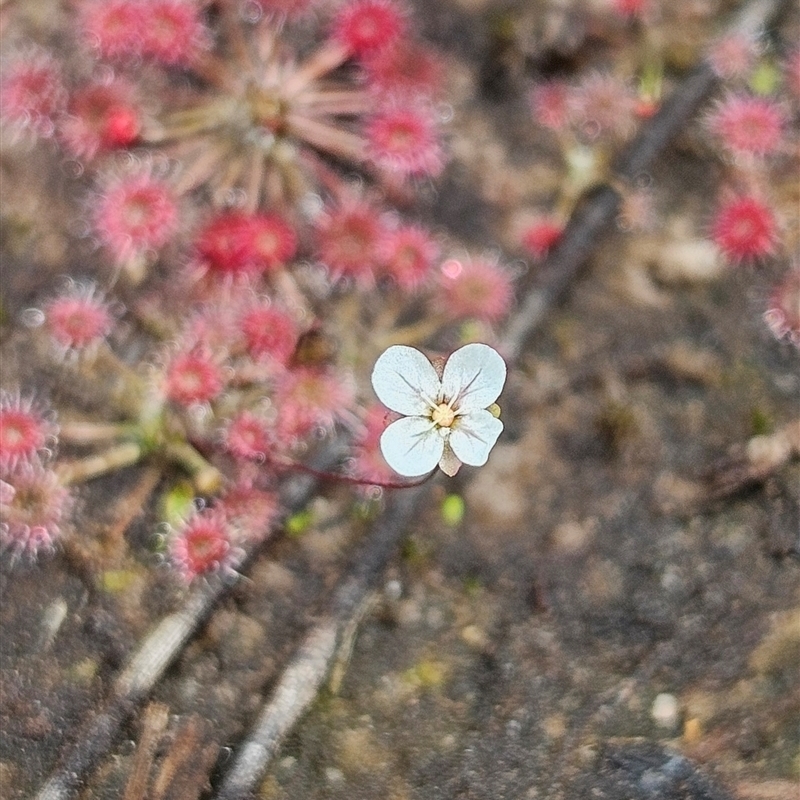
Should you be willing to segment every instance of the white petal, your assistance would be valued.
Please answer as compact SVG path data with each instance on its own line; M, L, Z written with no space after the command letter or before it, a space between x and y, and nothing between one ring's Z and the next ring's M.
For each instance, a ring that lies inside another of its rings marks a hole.
M453 407L462 412L477 409L484 409L496 401L502 390L506 377L506 365L501 356L487 344L473 343L460 348L451 355L444 368L442 383L444 398L449 401L453 401Z
M486 463L489 453L503 429L503 423L497 419L488 411L481 409L476 409L458 417L450 433L449 444L456 456L464 463L474 466L481 466Z
M436 430L431 420L424 417L412 416L400 419L389 425L383 433L380 440L381 449L385 459L391 468L400 474L409 477L423 475L435 468L442 456L444 448L444 439Z
M382 403L392 410L405 415L423 415L437 404L437 397L441 388L441 383L432 364L420 351L408 346L396 345L388 348L376 361L372 374L372 383L376 394Z

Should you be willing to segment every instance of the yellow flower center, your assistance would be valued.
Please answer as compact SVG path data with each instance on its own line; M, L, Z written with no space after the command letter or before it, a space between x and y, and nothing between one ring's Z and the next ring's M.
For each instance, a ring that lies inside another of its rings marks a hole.
M442 403L434 408L431 416L434 423L442 427L448 427L452 426L456 415L452 408L447 403Z

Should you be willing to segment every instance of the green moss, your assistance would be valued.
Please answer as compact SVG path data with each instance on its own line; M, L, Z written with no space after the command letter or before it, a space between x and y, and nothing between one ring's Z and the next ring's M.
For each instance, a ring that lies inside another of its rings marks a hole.
M309 509L305 509L296 513L288 518L285 525L286 534L291 538L299 538L308 531L314 521L314 517L313 512Z
M404 682L412 686L421 690L425 690L436 689L442 686L446 680L447 670L443 662L432 659L423 659L404 673L402 677Z
M103 590L111 594L122 593L131 587L136 580L137 576L136 572L129 570L107 570L101 573L100 580L100 584Z
M484 587L482 581L477 577L471 576L464 579L463 584L464 590L469 597L473 598L479 596L483 591Z
M445 524L451 527L455 527L462 522L465 512L465 504L463 499L460 495L454 494L449 494L443 500L440 507L440 513Z
M98 663L89 657L72 665L68 671L69 678L75 682L81 684L88 684L92 682L98 670Z
M755 407L750 410L750 423L752 435L757 436L771 434L774 430L774 422L772 416L764 408Z
M767 96L774 94L778 90L781 80L781 72L772 61L767 60L759 63L750 78L749 85L753 92L758 95Z
M632 409L628 406L613 401L607 403L600 411L594 419L594 425L596 432L606 448L613 452L617 452L638 434L638 424Z
M162 496L159 509L161 518L171 525L178 525L190 515L194 509L193 503L195 495L194 488L189 481L180 481Z

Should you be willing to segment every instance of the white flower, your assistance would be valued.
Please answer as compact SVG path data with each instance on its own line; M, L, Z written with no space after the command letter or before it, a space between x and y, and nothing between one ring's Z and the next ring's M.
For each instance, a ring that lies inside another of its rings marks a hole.
M462 463L482 467L504 426L488 408L493 405L501 392L506 378L506 366L501 356L486 344L474 343L460 348L451 355L440 373L419 350L399 345L388 348L378 359L372 372L372 383L377 396L385 406L405 416L389 425L381 436L381 449L387 462L396 472L409 477L423 475L438 466L448 475L454 475Z

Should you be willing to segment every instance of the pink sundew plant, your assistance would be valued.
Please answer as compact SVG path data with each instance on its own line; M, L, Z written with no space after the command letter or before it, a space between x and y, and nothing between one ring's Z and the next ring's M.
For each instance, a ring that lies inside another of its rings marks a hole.
M116 267L105 283L127 278L129 318L123 324L105 292L83 284L43 304L46 329L61 351L89 350L96 357L61 359L60 367L106 388L115 423L70 422L68 441L101 451L63 464L42 463L56 432L35 408L0 408L2 536L5 548L35 555L57 540L71 505L67 486L145 459L183 475L210 503L176 528L168 543L169 561L186 582L226 570L238 545L258 539L281 511L274 488L333 427L360 428L352 371L362 374L379 349L369 330L373 320L419 319L427 311L436 311L420 330L402 330L407 341L419 340L466 318L498 321L511 302L511 277L491 264L484 270L489 290L482 299L458 281L446 303L437 280L441 246L428 229L387 210L385 197L410 197L420 179L437 177L446 164L434 102L446 76L436 53L413 40L408 8L390 0L347 0L339 4L261 0L243 11L237 3L207 4L190 0L78 0L74 7L79 53L61 60L43 55L9 96L23 112L4 111L4 122L19 126L40 118L57 133L55 144L96 188L88 212L99 247L97 257ZM396 486L376 450L380 418L371 421L353 453L374 461L369 476L337 475L346 482ZM114 353L134 325L152 345L147 373ZM51 506L27 488L26 480L51 490ZM342 174L355 167L364 171L364 189ZM20 523L22 506L30 510L27 535Z
M115 79L109 82L96 83L81 87L72 94L65 115L58 120L58 137L66 151L76 158L90 160L100 153L131 146L136 142L142 127L142 115L136 99L134 86L121 79Z
M196 346L188 350L177 352L168 363L164 377L163 393L166 398L180 406L189 406L214 400L222 391L225 385L225 376L218 359L205 347Z
M123 264L150 251L157 251L167 244L179 228L179 209L174 193L166 182L145 172L140 174L113 176L96 199L94 211L94 226L101 243L116 263Z
M498 264L485 259L449 259L442 264L440 283L439 305L443 313L453 319L471 318L491 322L497 322L507 314L513 300L513 286L510 274Z
M272 304L263 302L254 304L244 311L240 319L240 325L248 355L255 361L265 359L278 365L286 366L295 350L299 337L296 323L289 314Z
M398 173L404 176L437 176L443 168L443 155L440 147L436 121L430 108L400 106L381 110L367 122L365 132L369 145L369 153L375 164L389 172Z
M44 413L30 398L23 398L18 392L10 393L3 391L0 395L0 469L12 469L19 461L32 461L40 455L46 455L57 443L58 427L48 414Z
M764 318L768 326L777 339L782 339L786 338L800 349L800 267L795 266L788 272L780 283L775 287L769 300L768 309L764 314Z
M402 39L390 46L379 50L362 61L366 83L373 95L380 99L389 95L395 103L403 100L415 102L419 97L436 97L440 94L444 80L443 73L444 68L434 52L414 42Z
M379 244L381 269L404 291L413 292L419 289L429 277L439 257L439 246L427 230L418 225L403 225L385 230Z
M250 411L243 411L230 422L224 434L224 444L227 451L236 459L260 462L265 461L268 453L273 447L274 438L271 433L269 423L260 416Z
M723 147L733 154L763 157L777 153L783 144L783 132L786 116L779 103L769 98L737 94L730 94L720 102L708 117L707 123L710 131Z
M530 91L529 100L532 115L535 122L541 126L557 132L563 131L568 127L570 120L570 109L569 104L570 90L568 84L561 80L551 80L537 85Z
M334 19L332 26L333 37L343 46L348 54L360 58L367 57L396 44L405 35L407 24L406 15L401 7L391 0L356 0L343 6Z
M200 16L199 4L193 0L85 0L80 9L79 31L102 58L125 62L141 57L153 60L164 65L188 67L207 39L207 32Z
M408 156L391 158L370 150L370 141L364 131L368 116L380 115L383 104L399 99L423 106L437 89L432 58L422 55L416 77L396 73L406 54L420 50L408 35L406 10L389 0L351 0L340 5L321 27L322 41L303 57L292 48L285 29L293 25L286 4L261 3L262 15L246 25L231 2L218 8L225 36L214 39L186 10L197 5L176 0L150 0L146 3L115 0L113 10L95 2L83 7L83 27L98 46L98 55L130 71L127 59L154 55L163 68L173 65L172 58L197 81L170 98L169 110L144 124L139 143L157 147L184 166L173 180L180 194L211 188L214 205L226 207L241 193L245 202L234 201L249 211L265 208L278 211L319 181L342 180L322 166L320 154L366 168L380 178L383 168L408 170ZM376 59L391 48L401 63L393 75L387 61L381 68ZM416 123L426 136L437 136L427 119ZM148 20L137 34L137 21L127 21L135 5L133 16L142 15ZM428 153L442 160L437 141L428 143ZM183 52L187 42L203 41L188 53ZM429 156L424 169L429 172L437 165ZM375 75L376 87L372 89L370 75ZM154 36L160 43L158 47L150 43Z
M636 116L637 98L632 89L622 80L608 73L594 72L584 77L580 82L570 90L567 102L570 119L581 135L590 141L598 139L609 139L613 141L624 141L632 135L636 127Z
M744 79L752 69L758 56L759 48L758 41L753 37L740 34L729 34L718 40L710 49L708 59L717 75L723 80Z
M295 256L298 242L296 232L280 215L263 213L253 216L251 228L251 244L254 262L263 265L264 270L270 271L287 264Z
M140 13L140 51L142 56L168 66L189 67L197 56L199 51L208 43L208 33L200 15L200 4L195 0L146 0Z
M378 211L372 206L360 201L347 201L341 205L330 209L318 219L315 228L315 236L319 259L336 276L356 278L361 284L370 284L374 278L374 269L380 258L380 245L384 231L384 224Z
M354 399L352 388L348 381L331 370L317 367L298 367L281 375L276 384L274 400L277 409L276 432L280 441L290 445L311 435L317 430L330 430L338 418L342 419L352 406Z
M55 344L63 350L85 350L100 342L111 332L114 322L114 316L109 305L93 284L76 284L65 292L49 301L44 308L46 326Z
M219 509L203 509L193 514L173 531L168 541L168 550L170 562L186 583L223 572L229 567L233 551L233 531L226 515Z
M66 104L67 96L61 67L53 57L44 51L35 50L18 55L16 59L3 65L0 81L0 119L5 125L22 132L42 137L52 136L55 131L55 120L63 111Z
M198 261L203 268L213 274L233 276L257 274L261 272L260 265L254 261L252 243L252 216L241 212L230 211L219 214L207 221L197 234L195 245Z
M297 245L297 238L294 229L277 214L250 214L237 211L229 211L218 215L208 221L198 234L195 245L199 264L210 273L232 277L253 277L285 265L294 257Z
M711 228L711 238L728 261L735 263L763 258L774 253L778 243L778 225L773 209L765 202L753 196L739 196L721 203L712 221Z
M223 491L219 498L217 506L241 534L242 540L259 541L268 533L270 524L279 516L280 507L276 493L257 488L251 480L241 479Z
M13 562L21 558L31 560L43 553L52 552L63 533L63 525L73 503L73 499L69 489L62 485L55 471L35 458L19 462L11 469L3 472L4 490L0 499L0 549Z
M129 0L85 0L80 4L77 27L89 46L95 49L99 56L106 59L129 59L139 54L141 49L143 4Z

